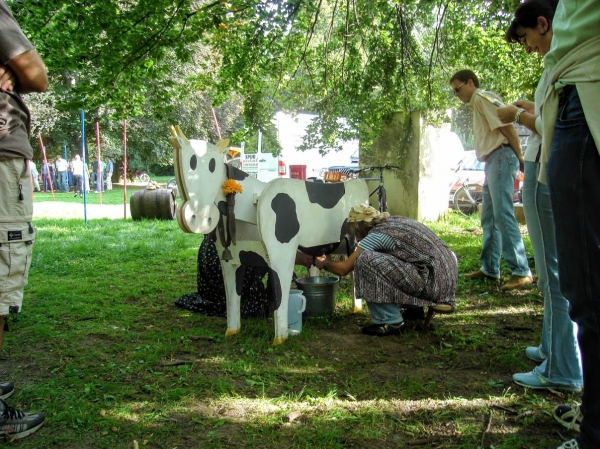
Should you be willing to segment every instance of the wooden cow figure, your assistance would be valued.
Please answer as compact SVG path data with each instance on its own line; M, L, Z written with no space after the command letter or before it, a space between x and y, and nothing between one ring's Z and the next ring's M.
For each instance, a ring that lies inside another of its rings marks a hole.
M281 344L288 336L288 300L297 247L313 248L339 242L351 207L358 204L366 204L368 200L368 190L365 181L359 180L328 184L281 178L264 183L236 168L226 166L222 153L226 144L217 146L205 141L187 139L178 127L171 127L171 142L175 149L175 163L177 180L182 202L177 211L178 224L185 232L209 234L228 213L226 196L221 186L228 179L235 179L243 188L243 192L235 194L235 233L228 248L231 253L231 260L221 260L227 303L227 335L234 335L240 331L240 298L243 278L246 266L259 266L268 267L275 300L275 333L274 344ZM221 239L217 239L217 251L222 255L225 248Z

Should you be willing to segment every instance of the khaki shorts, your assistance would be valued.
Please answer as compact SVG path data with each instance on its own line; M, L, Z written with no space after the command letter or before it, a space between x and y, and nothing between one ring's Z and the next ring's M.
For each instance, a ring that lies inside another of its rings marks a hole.
M33 207L31 180L27 160L15 158L6 160L0 160L0 317L21 310L23 295L23 289L27 282L32 256L32 249L35 238L35 231L31 224Z

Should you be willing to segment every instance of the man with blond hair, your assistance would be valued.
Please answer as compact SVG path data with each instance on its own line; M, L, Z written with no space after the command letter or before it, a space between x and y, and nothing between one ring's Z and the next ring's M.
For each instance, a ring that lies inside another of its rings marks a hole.
M533 282L528 264L523 241L514 213L513 196L513 187L515 179L524 161L519 136L512 124L503 124L498 118L496 112L497 104L502 104L501 100L494 92L480 90L478 77L470 70L461 70L453 75L449 82L455 96L470 107L473 113L473 130L478 161L485 162L485 179L482 195L481 225L483 232L483 244L480 258L481 268L474 273L464 274L467 279L490 279L497 280L501 279L500 262L502 254L511 271L511 277L500 289L506 291L525 287Z

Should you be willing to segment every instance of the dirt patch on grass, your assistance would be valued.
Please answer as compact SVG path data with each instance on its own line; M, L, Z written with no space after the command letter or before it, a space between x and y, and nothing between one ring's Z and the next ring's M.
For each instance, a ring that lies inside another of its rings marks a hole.
M79 218L84 219L87 215L87 219L100 219L105 218L114 219L131 218L129 205L108 205L88 204L84 205L82 199L81 203L71 203L58 201L50 202L34 202L33 209L33 216L34 220L37 218L74 219Z

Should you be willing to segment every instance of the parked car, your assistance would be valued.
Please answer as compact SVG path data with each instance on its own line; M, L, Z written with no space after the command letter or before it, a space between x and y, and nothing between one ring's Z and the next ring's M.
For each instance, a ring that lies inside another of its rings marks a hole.
M454 194L459 187L465 182L483 185L485 181L485 162L478 161L474 150L465 151L464 158L458 163L459 167L452 167L453 176L450 187L449 198L449 206L454 208ZM521 203L521 192L523 175L520 171L514 182L513 203Z

